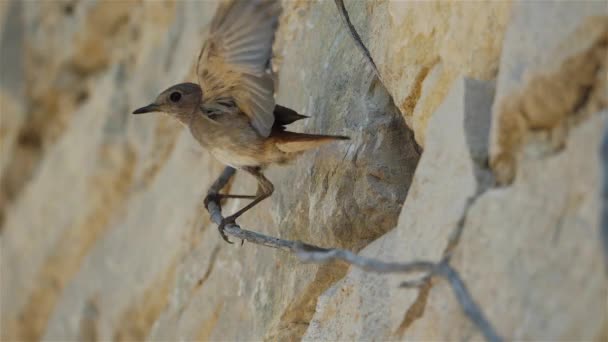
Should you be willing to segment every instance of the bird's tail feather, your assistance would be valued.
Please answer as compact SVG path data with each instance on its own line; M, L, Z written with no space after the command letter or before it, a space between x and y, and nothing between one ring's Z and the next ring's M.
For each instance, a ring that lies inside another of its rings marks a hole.
M349 140L350 138L346 136L323 135L299 133L283 131L276 138L276 146L282 151L288 153L294 153L301 152L312 149L324 144L340 140Z

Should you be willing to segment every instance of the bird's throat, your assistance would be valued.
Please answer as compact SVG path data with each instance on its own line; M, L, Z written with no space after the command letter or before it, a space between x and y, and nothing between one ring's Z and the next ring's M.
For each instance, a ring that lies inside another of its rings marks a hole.
M192 113L178 113L180 114L175 114L171 115L179 121L186 126L188 126L190 122L193 115Z

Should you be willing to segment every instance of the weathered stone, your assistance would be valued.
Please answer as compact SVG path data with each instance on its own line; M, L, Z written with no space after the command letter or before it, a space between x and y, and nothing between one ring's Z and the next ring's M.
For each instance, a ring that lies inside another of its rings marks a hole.
M443 101L453 83L460 75L483 80L495 79L498 69L503 37L510 18L511 1L471 2L426 1L422 2L402 1L383 1L377 2L355 1L345 1L354 23L371 52L379 68L388 89L409 126L414 130L417 142L422 146L426 146L425 134L428 120Z
M172 154L176 135L163 128L163 120L156 121L153 117L136 124L131 122L128 114L136 102L146 102L162 85L151 90L143 88L150 78L173 81L183 79L196 56L192 52L191 41L200 41L201 14L206 12L204 3L190 3L181 7L183 42L169 42L165 34L165 44L140 54L135 64L130 66L124 54L112 54L112 62L97 76L89 74L71 85L87 88L86 79L94 91L75 106L79 109L71 112L69 107L48 107L46 114L51 122L59 110L70 118L55 139L44 140L46 124L34 131L45 144L39 165L19 171L33 174L9 209L2 236L2 269L7 275L2 278L2 330L2 339L19 339L36 340L44 336L60 339L76 339L84 308L96 302L97 319L82 326L108 340L120 330L118 325L102 326L98 323L109 321L109 309L120 311L137 299L140 289L127 281L123 292L116 291L117 280L128 274L137 277L135 282L144 287L153 286L168 272L171 262L184 251L176 244L161 254L152 242L169 243L183 239L183 234L161 227L172 239L166 240L162 234L153 235L143 221L129 228L142 231L119 237L114 245L103 242L122 231L121 224L133 211L142 213L142 221L152 218L151 212L160 214L159 228L173 217L169 212L166 217L156 207L158 197L174 199L169 207L182 208L184 220L199 215L198 201L206 183L204 178L199 187L193 187L187 176L169 177L181 180L182 186L168 178L167 189L187 189L182 198L177 193L172 197L159 196L167 191L158 191L149 204L138 211L129 199L149 190L149 186L167 162L181 154ZM38 12L46 10L26 4L28 16L47 18L28 30L28 37L49 35L47 41L59 40L68 46L78 18L89 13L83 4L78 4L72 13L76 16L71 23L56 17L65 4L45 2L49 15ZM44 57L54 63L34 65L35 54L29 54L27 73L40 72L34 83L28 83L28 101L35 101L37 89L52 88L57 79L52 75L57 64L62 73L71 74L69 49L56 55L51 48ZM192 179L199 179L205 159L198 153L192 153L196 145L192 142L190 149L181 149L193 163L188 168L176 161L173 167L193 172ZM71 87L51 90L55 100L61 102L75 96ZM132 269L118 276L114 272L112 252L120 265L125 259ZM143 43L157 41L159 32L151 29L139 37ZM139 7L130 13L129 25L133 28L140 23L133 20L144 10ZM152 250L147 254L143 248L133 257L127 257L137 246L137 240ZM164 59L168 55L175 55L177 62L165 70ZM182 201L187 199L189 191L195 195L190 208ZM190 224L176 222L182 230L196 229ZM58 30L55 19L64 24L66 31ZM217 172L219 166L209 163L209 169ZM130 48L135 52L140 48L134 43ZM37 119L29 116L28 125ZM44 46L27 46L30 50ZM138 335L122 334L128 338ZM96 276L87 278L90 271ZM134 325L140 320L133 317ZM100 276L107 280L96 281ZM108 292L98 291L100 287Z
M608 8L605 3L592 1L582 3L574 2L541 2L519 1L513 8L512 20L506 33L497 84L497 96L493 110L494 114L491 137L491 165L499 181L504 184L512 181L515 176L516 162L520 148L533 133L549 132L548 144L551 150L562 147L566 131L569 126L567 118L596 112L608 106L608 90L605 78L598 76L607 73L608 49Z
M608 111L596 114L570 132L565 150L541 159L533 155L522 158L518 166L518 176L510 187L490 190L479 197L468 213L463 235L454 257L454 264L467 283L470 291L499 332L510 340L604 340L607 335L608 313L606 309L608 290L599 235L600 180L599 149L605 123L608 122ZM440 281L431 289L423 316L411 326L404 338L415 340L441 339L448 340L477 339L481 338L469 321L463 316L446 282Z
M239 220L242 226L276 236L355 250L385 260L439 259L459 218L468 215L453 261L484 311L504 336L514 339L607 340L607 317L601 306L607 296L598 238L599 196L597 150L606 114L596 114L608 107L605 54L605 8L594 9L598 2L528 4L503 1L484 3L449 2L345 1L352 18L381 70L381 85L341 24L333 2L286 1L274 51L278 101L312 117L294 125L293 130L350 135L352 139L307 154L290 165L265 171L277 188L273 196ZM301 338L335 340L467 340L481 337L463 315L447 285L439 279L418 290L397 289L400 275L380 276L348 268L345 264L302 265L292 255L254 245L226 245L208 220L202 201L205 191L222 169L180 125L163 115L130 116L129 111L148 102L169 84L195 79L195 61L217 3L210 1L60 1L30 2L0 1L0 56L21 64L0 79L0 111L1 177L0 208L6 215L0 236L0 268L1 340L295 340ZM505 151L520 162L508 164L518 174L512 185L495 190L488 164L488 139L493 143L493 161ZM231 186L235 193L254 192L254 180L240 172ZM412 181L418 158L414 138L426 149ZM522 130L510 117L521 118L522 107L529 118ZM223 209L232 213L245 202L228 200ZM472 195L478 198L468 212L465 205ZM499 103L492 103L496 76ZM522 140L509 146L509 136Z
M470 157L472 150L477 155L487 147L487 137L493 92L493 84L467 79L461 79L456 82L443 103L431 119L427 134L427 146L422 156L397 226L394 230L374 242L361 251L363 255L389 261L425 260L438 260L461 215L468 198L477 192L476 170L477 166ZM400 338L407 329L424 309L428 289L422 290L416 298L416 290L399 289L397 284L404 279L398 275L378 276L355 269L320 297L315 315L307 332L306 340L364 340L375 339L384 340ZM476 120L476 125L468 124L471 120ZM425 339L434 339L431 335Z

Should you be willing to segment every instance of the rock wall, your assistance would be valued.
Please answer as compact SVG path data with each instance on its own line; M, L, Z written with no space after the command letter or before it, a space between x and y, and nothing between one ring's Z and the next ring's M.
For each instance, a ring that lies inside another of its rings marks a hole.
M458 224L464 218L453 261L473 295L503 337L521 340L608 340L608 284L599 241L600 173L598 150L608 118L608 8L604 2L452 2L346 1L351 17L379 67L383 82L378 81L340 22L334 2L285 1L275 51L278 102L312 117L292 127L301 131L351 135L352 140L307 153L293 164L266 171L278 191L239 221L245 227L276 236L349 249L385 260L439 259ZM0 1L0 164L1 339L8 340L477 340L482 338L461 312L447 284L437 279L418 289L399 289L402 276L369 274L340 263L319 266L299 263L293 255L249 244L226 245L203 209L203 195L222 168L180 125L161 115L130 116L132 109L149 102L161 90L176 82L195 79L193 65L217 3L202 1L74 1L28 2ZM255 181L239 173L231 189L242 194L255 190ZM244 203L232 200L224 209L230 213Z

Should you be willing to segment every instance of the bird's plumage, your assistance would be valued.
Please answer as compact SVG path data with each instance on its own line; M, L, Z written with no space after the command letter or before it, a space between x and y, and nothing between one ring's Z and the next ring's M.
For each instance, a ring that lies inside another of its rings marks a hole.
M223 227L226 222L232 221L271 194L274 188L271 182L263 176L261 168L268 165L287 162L304 151L332 141L349 139L343 136L305 134L287 131L285 126L307 117L291 109L275 104L274 95L274 81L268 69L280 8L277 0L236 0L220 4L210 28L210 34L199 55L197 70L200 84L184 83L172 86L159 94L154 102L133 112L137 114L160 111L173 116L188 126L195 139L222 163L245 171L257 178L259 191L252 202L226 219L219 228L224 240Z
M209 36L200 53L197 70L203 92L203 106L211 110L227 105L235 105L248 117L253 128L262 136L269 137L274 121L273 110L275 106L274 95L274 82L272 76L267 70L268 62L272 53L272 46L281 9L278 2L265 0L226 1L220 5L212 22Z

